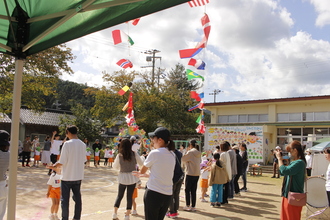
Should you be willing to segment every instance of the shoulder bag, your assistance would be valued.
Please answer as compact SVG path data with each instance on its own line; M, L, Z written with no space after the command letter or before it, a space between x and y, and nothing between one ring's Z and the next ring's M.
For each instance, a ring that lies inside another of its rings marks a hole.
M288 191L288 202L290 205L297 206L305 206L306 204L307 198L306 187L307 189L306 183L307 185L307 181L304 181L305 188L305 192L303 193L292 192L291 193L290 188L292 181L292 176L290 176L290 179Z

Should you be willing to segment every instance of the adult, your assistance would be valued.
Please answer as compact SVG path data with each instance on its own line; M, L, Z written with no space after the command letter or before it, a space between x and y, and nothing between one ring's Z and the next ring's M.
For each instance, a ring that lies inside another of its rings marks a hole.
M142 166L143 162L137 153L132 150L132 145L129 139L125 139L121 141L119 148L119 152L114 161L113 168L119 170L118 179L118 191L114 206L113 219L117 219L117 212L119 208L122 199L126 190L127 200L126 210L124 220L128 220L130 216L132 207L132 198L133 194L136 184L139 180L139 178L133 175L132 176L132 171L135 171L137 165Z
M173 178L174 170L176 161L175 154L172 152L175 148L174 142L170 138L170 134L169 130L163 127L158 127L154 132L148 133L148 135L152 141L154 148L149 154L139 172L135 173L141 174L145 174L148 169L150 169L149 179L147 185L144 196L144 202L145 220L160 220L164 219L166 213L169 206L172 194Z
M22 160L22 167L26 167L24 166L30 167L29 162L30 164L30 162L32 143L30 140L30 136L28 135L27 135L23 143ZM25 166L24 164L25 162Z
M8 132L4 130L0 130L0 219L3 219L4 216L6 211L7 197L8 191L7 182L7 178L6 173L9 167L9 151L8 153L9 147L9 134Z
M60 139L60 135L56 132L58 131L53 131L52 137L51 140L51 147L50 151L51 155L50 158L52 163L55 164L58 160L60 153L60 147L63 143L62 139L61 141Z
M100 161L99 159L96 165L95 156L95 152L97 147L100 151L102 149L102 145L99 141L99 139L96 139L93 145L92 144L92 148L94 153L94 166L99 165L100 165Z
M46 165L50 163L51 162L50 157L50 152L51 144L50 137L48 136L46 136L46 139L44 141L44 145L42 153L41 162L42 163L44 164L42 165Z
M294 220L301 219L302 206L293 206L288 203L288 194L289 190L292 192L303 193L304 191L305 172L306 166L306 162L303 149L301 143L298 141L292 141L286 148L287 151L291 153L292 159L289 165L287 166L284 165L282 156L280 151L277 151L276 154L279 164L280 174L284 175L282 191L281 195L282 197L281 213L280 216L281 220Z
M132 146L132 150L137 153L139 154L140 144L137 143L137 140L135 136L131 136L130 139Z
M242 157L243 163L242 173L243 187L239 190L246 192L247 190L247 169L249 164L248 162L248 158L247 147L245 143L241 143L240 146L240 156Z
M328 203L329 208L330 206L330 147L326 147L323 152L327 161L329 162L328 168L326 174L326 183L325 185L327 193Z
M277 146L276 145L275 151L273 153L273 176L270 178L276 178L276 172L277 174L277 178L280 178L279 168L278 164L278 160L276 154L277 151L281 151L281 147Z
M305 157L306 161L307 165L306 163L306 168L307 176L311 176L312 169L313 157L312 153L310 149L307 149L306 151L306 155Z
M198 148L200 147L197 144L196 140L190 140L189 143L186 154L183 155L182 160L185 164L186 169L185 171L186 175L185 182L185 197L186 205L183 209L183 210L188 211L196 211L195 207L196 205L196 197L197 186L200 174L201 153Z
M180 200L179 197L181 188L184 178L184 174L183 170L181 166L181 162L182 154L179 150L175 149L173 151L176 157L176 159L174 173L172 181L173 181L173 192L169 208L169 212L167 214L168 217L174 218L178 217L178 212Z
M81 183L84 177L84 164L86 161L86 147L84 143L77 137L78 129L75 125L71 125L66 128L66 136L69 140L64 143L62 148L61 155L59 161L52 166L55 167L62 166L61 194L61 202L62 216L62 220L68 220L69 216L69 208L70 190L72 190L75 203L74 213L73 220L80 220L82 208L82 202L80 189L81 187Z
M239 153L239 148L236 144L233 148L236 154L236 158L237 174L234 179L234 188L235 194L236 196L240 196L240 190L238 182L239 178L242 174L243 166L243 162L242 158Z
M229 152L230 147L230 143L226 141L225 141L220 144L220 161L222 161L225 165L226 170L228 174L228 182L223 184L223 197L221 205L222 204L228 204L228 200L230 188L230 182L232 179L232 175L231 160L230 156L228 150Z
M214 151L213 154L219 153L220 154L221 153L220 148L220 146L216 146Z
M237 166L236 153L232 147L230 145L229 148L228 153L230 157L231 169L231 174L232 174L230 182L229 180L229 185L228 198L234 198L234 180L237 174ZM233 146L236 146L236 144L233 144Z

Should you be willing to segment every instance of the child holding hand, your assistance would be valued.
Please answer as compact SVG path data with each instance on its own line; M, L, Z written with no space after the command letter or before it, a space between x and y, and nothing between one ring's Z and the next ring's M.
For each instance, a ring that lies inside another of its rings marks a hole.
M205 200L205 196L207 196L208 185L209 171L208 160L203 160L201 164L200 163L201 175L200 185L201 189L201 195L202 193L200 200L201 198L201 202L207 202L207 200Z
M96 168L98 168L98 163L100 159L100 152L98 148L95 149L95 154L93 155L95 155L94 159L95 163L94 163Z
M61 186L61 168L57 167L48 167L46 168L53 169L53 173L51 174L49 179L47 183L48 187L48 190L46 195L47 197L52 199L51 211L51 215L49 217L50 220L60 220L58 216L57 215L59 207L60 200L61 194L60 188Z
M85 165L89 167L90 167L90 162L91 150L88 146L86 149L86 164Z

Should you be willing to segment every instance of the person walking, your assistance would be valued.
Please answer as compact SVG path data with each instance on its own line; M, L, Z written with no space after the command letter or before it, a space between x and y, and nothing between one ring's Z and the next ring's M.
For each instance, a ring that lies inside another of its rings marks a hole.
M62 166L61 192L61 202L62 216L62 220L68 220L69 216L69 208L70 190L72 190L75 203L74 213L73 220L80 220L81 217L82 207L81 191L80 190L82 181L84 177L84 164L86 161L86 147L85 143L78 139L78 128L74 125L69 125L66 129L66 135L69 140L64 143L61 151L61 155L59 161L55 163L52 167L50 166L49 168L55 167Z
M138 154L132 150L132 145L129 139L123 139L120 144L119 148L119 152L114 161L113 168L119 170L118 179L118 193L115 201L114 208L114 212L112 218L114 219L118 219L117 214L122 199L126 190L127 200L126 210L125 215L125 220L129 220L131 212L132 206L132 199L134 190L138 181L139 183L139 178L131 174L134 171L136 171L136 165L142 166L143 162Z
M9 134L8 132L4 130L0 130L0 219L2 220L4 216L6 211L7 199L8 190L7 181L7 177L6 173L9 167L9 158L10 156L8 151L9 149Z
M95 156L96 149L97 147L100 151L102 149L102 145L99 141L99 139L96 139L94 145L93 143L92 147L94 154L94 165L96 168L98 164L99 167L100 163L100 160L97 161L97 164L95 160L96 154Z
M188 211L196 211L195 207L196 205L196 196L197 186L200 174L201 152L199 151L199 147L197 144L196 140L191 140L190 139L189 144L187 151L185 155L183 155L182 160L185 164L186 169L185 188L185 197L186 205L183 209L183 210Z
M289 190L292 192L303 193L304 189L306 162L304 152L301 143L298 141L292 141L286 148L287 152L291 152L292 159L289 165L287 166L284 165L282 156L280 151L275 152L278 159L280 172L284 176L281 197L282 195L282 200L280 218L282 220L296 220L301 219L302 206L293 206L288 203L288 196Z
M46 136L46 139L44 141L44 146L42 152L41 158L41 162L44 166L48 165L51 161L50 160L50 153L51 143L49 139L51 138L48 136Z
M145 220L163 220L170 204L170 201L172 197L173 189L173 179L176 157L173 151L175 148L174 142L170 138L170 131L163 127L158 127L154 132L148 133L148 135L152 141L154 149L150 151L143 165L140 170L135 172L135 174L140 176L145 174L148 169L150 169L150 175L145 192L144 197L144 204Z

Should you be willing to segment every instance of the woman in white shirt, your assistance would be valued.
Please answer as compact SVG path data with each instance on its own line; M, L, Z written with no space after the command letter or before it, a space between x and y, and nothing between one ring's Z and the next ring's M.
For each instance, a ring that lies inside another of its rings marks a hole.
M308 149L306 151L307 155L306 153L305 158L307 163L306 166L307 176L311 176L312 167L313 155L312 156L311 151L312 150Z
M142 166L143 162L136 152L132 151L132 147L131 143L129 139L123 139L120 144L119 149L119 153L116 158L113 165L114 168L119 170L118 181L119 185L118 186L118 192L117 197L115 201L114 208L113 219L117 219L117 212L126 189L127 189L127 203L125 216L124 220L129 220L131 212L132 204L132 198L133 194L136 184L139 180L139 178L133 175L132 176L132 172L136 170L136 165Z

